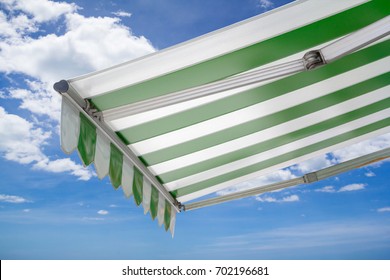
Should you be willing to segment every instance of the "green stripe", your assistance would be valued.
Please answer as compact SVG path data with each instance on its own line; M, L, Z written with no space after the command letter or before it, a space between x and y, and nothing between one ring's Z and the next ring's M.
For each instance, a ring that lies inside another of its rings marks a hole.
M140 101L197 86L231 76L238 73L249 70L326 42L360 29L382 18L390 13L390 6L386 0L376 0L364 4L297 29L264 41L195 65L138 84L92 98L93 103L99 110L105 110L123 105Z
M85 166L86 165L87 166L93 162L95 156L96 142L96 128L92 122L80 112L79 117L80 115L80 131L78 143L78 150L81 158Z
M171 220L171 206L166 200L165 207L164 216L164 220L165 230L167 231L169 228Z
M364 117L382 110L390 108L390 98L386 99L350 112L310 126L285 135L280 136L230 153L225 154L221 156L207 160L163 174L159 174L159 178L165 183L170 182L195 174L242 159L252 156L252 155L261 153L304 138L327 130L357 119Z
M133 189L133 194L135 201L138 206L142 203L143 197L143 174L135 167L134 166L134 170Z
M366 64L383 58L388 56L390 52L390 39L385 42L381 43L360 51L314 71L300 73L260 87L253 89L192 109L143 124L125 129L119 132L122 138L126 139L127 144L134 143L198 123L225 114L277 97L290 92L316 83L362 66Z
M266 116L231 128L208 135L180 144L148 154L142 156L143 161L150 165L161 162L210 147L257 132L306 115L351 99L362 95L382 87L388 85L390 80L390 72L377 77L322 97Z
M215 185L231 180L247 175L266 168L285 162L331 146L360 136L389 126L390 118L388 118L383 120L337 136L325 140L308 146L273 158L244 168L239 169L229 173L225 174L200 182L179 189L171 192L175 197L179 197L214 186Z
M116 146L111 143L110 144L110 155L109 170L109 174L112 185L117 189L121 184L122 176L123 155L120 151L120 150L116 148Z
M157 217L158 211L159 191L158 193L158 191L153 185L152 187L151 196L150 209L150 213L153 220Z

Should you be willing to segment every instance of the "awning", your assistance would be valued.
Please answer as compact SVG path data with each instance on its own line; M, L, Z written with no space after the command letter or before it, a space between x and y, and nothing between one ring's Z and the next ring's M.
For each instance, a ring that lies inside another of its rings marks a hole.
M126 196L133 195L136 202L173 233L176 212L186 208L187 203L228 187L352 144L390 132L390 6L387 0L308 1L294 3L162 51L106 69L55 84L54 88L63 95L61 134L61 146L68 154L77 149L84 164L94 163L99 179L109 175L114 188L122 187Z

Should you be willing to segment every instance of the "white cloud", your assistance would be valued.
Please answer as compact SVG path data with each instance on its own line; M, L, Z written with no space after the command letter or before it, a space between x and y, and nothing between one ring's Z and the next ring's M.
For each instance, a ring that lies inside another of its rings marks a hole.
M0 194L0 202L5 202L19 204L19 203L23 203L32 202L22 197L18 196L10 195Z
M291 167L291 170L301 172L299 173L303 174L315 171L355 158L368 154L390 147L390 133L388 133L368 140L357 143L335 151L329 154L324 155L310 159L301 163L295 165ZM375 176L374 172L367 172L365 176Z
M365 174L366 177L373 177L377 175L375 173L371 171L367 171Z
M291 196L284 197L282 198L282 202L296 202L300 200L298 195L289 195Z
M332 193L336 192L336 191L333 186L325 186L325 187L318 189L314 190L317 192L321 192Z
M31 209L23 209L24 214L25 213L27 213L31 212Z
M112 12L113 15L120 17L131 17L132 14L121 10L120 10L116 12Z
M299 196L297 195L292 195L284 197L280 198L282 199L277 199L267 195L265 196L258 196L257 195L256 200L260 202L277 203L294 202L296 202L300 200Z
M361 190L365 189L366 185L364 184L350 184L340 188L337 190L333 187L335 186L326 186L322 188L314 190L317 192L333 193L346 192L352 191Z
M97 213L100 215L107 215L109 212L105 210L99 210Z
M92 178L96 174L88 168L86 168L79 164L77 164L73 161L71 159L67 158L52 160L46 158L43 160L38 162L33 165L33 169L46 171L49 172L56 173L69 172L80 180L86 181Z
M271 203L276 202L278 201L276 199L272 197L266 196L260 197L262 196L257 196L255 199L260 202L267 202Z
M60 2L56 2L48 0L33 0L35 1L27 0L2 0L3 3L5 3L7 8L13 11L18 10L24 12L33 17L34 21L41 22L48 21L56 19L62 15L74 12L77 10L77 6L73 3Z
M0 39L2 36L5 40L7 38L20 39L24 34L29 33L33 33L37 31L37 28L35 23L25 15L23 14L13 17L9 20L8 19L6 14L2 11L0 11Z
M362 190L364 189L366 185L364 184L351 184L347 185L343 187L342 187L337 191L340 192L344 192L351 191Z
M338 162L343 162L355 158L368 154L384 149L390 147L390 133L385 134L369 140L363 141L359 143L355 144L333 152L334 156Z
M104 219L105 218L91 217L83 217L83 220L92 221L103 221Z
M51 89L51 86L38 81L25 80L29 89L10 89L7 94L3 94L3 98L10 98L20 100L20 104L19 108L27 110L36 115L41 116L48 116L52 120L59 122L60 117L61 97Z
M332 165L332 161L330 159L329 160L327 155L323 155L305 161L293 166L291 170L296 170L303 174L309 173L310 172L317 171Z
M7 113L2 106L0 108L0 153L5 159L23 164L33 164L33 169L57 173L62 172L68 172L82 180L88 180L95 174L90 169L85 168L81 165L77 164L68 158L62 159L50 160L49 157L44 154L42 150L51 136L51 133L47 131L43 131L42 128L38 128L32 123L17 115Z
M274 3L272 1L268 0L259 0L258 5L265 10L267 10L271 9L274 5Z
M221 196L237 192L238 191L242 191L250 189L267 185L287 180L292 179L296 177L290 170L286 169L284 170L279 170L270 174L260 177L250 181L239 184L233 186L217 192L217 195Z
M14 72L28 75L50 85L59 80L69 78L103 68L141 56L156 51L150 42L143 36L134 36L129 28L121 24L119 18L103 17L85 17L76 13L70 13L65 16L66 31L63 35L50 34L36 38L25 36L23 40L7 40L0 43L0 71L8 73Z
M378 212L390 212L390 207L385 207L377 209Z
M41 152L41 146L45 145L47 140L51 137L51 132L44 131L40 128L36 128L33 124L22 118L17 115L7 113L2 106L0 108L0 152L5 159L17 162L23 164L28 164L37 161L45 160L46 156Z

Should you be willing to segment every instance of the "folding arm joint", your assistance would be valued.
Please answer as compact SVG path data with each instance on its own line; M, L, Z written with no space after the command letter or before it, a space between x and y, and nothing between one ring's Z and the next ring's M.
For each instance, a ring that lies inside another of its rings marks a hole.
M326 61L323 56L320 50L313 50L306 53L303 58L303 62L306 69L307 70L312 70L318 67L326 64Z
M186 211L185 210L185 205L180 202L176 200L174 202L175 207L176 205L180 212Z
M307 184L314 182L320 181L319 180L316 172L310 172L312 173L305 174L303 177L304 183Z
M100 122L104 121L103 120L103 113L94 107L94 105L87 99L85 99L86 104L85 108L83 108L87 114L91 116L93 118Z

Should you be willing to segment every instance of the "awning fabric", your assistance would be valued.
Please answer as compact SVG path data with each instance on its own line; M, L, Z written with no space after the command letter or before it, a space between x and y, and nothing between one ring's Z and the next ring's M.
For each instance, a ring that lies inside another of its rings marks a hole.
M258 71L300 59L310 51L320 49L379 21L388 31L390 8L388 0L308 1L297 2L190 41L136 60L69 80L65 91L70 99L63 98L61 133L62 149L69 154L77 148L84 165L94 164L99 178L109 175L114 188L122 187L126 196L133 195L137 205L143 204L144 210L173 232L177 209L152 183L123 153L133 153L161 185L178 202L182 204L234 185L334 150L390 131L390 36L385 36L315 69L263 80L234 87L237 78L256 75ZM126 146L126 151L117 146L100 129L104 125ZM162 104L173 94L175 98L190 96L182 102L166 106ZM213 93L191 100L191 93L207 91L211 85L216 87ZM232 87L218 91L219 83L232 82ZM83 112L79 108L84 102L69 102L72 98L87 101Z

